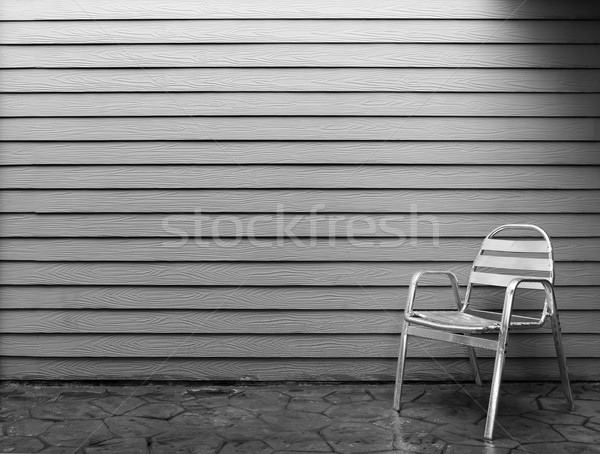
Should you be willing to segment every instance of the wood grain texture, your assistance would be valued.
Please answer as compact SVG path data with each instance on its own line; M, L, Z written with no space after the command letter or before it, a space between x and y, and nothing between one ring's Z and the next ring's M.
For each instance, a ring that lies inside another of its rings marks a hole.
M395 238L305 238L243 239L239 237L219 238L217 228L212 237L196 238L181 237L157 239L112 238L96 239L4 239L0 244L0 260L15 261L109 261L113 262L130 261L150 262L155 261L189 262L220 261L242 262L247 261L267 262L274 261L349 261L364 262L473 261L481 245L481 239L412 238L399 236ZM579 238L575 239L555 239L552 243L556 261L594 261L600 259L600 238Z
M451 269L464 285L481 238L500 223L538 223L552 235L557 261L557 293L572 379L596 379L599 363L600 197L600 3L590 0L434 0L425 4L404 0L292 1L190 0L56 0L51 7L41 0L0 2L0 177L0 247L0 375L10 379L393 380L400 322L411 274L420 269ZM505 379L559 379L551 334L537 333L511 335ZM432 380L471 379L464 349L424 340L411 342L408 379ZM417 296L418 308L452 308L446 280L430 278ZM527 290L517 294L520 315L541 308L541 293ZM474 302L488 309L503 299L502 289L478 289ZM485 352L481 361L485 379L491 375L492 352Z
M184 309L191 310L391 310L404 310L408 290L407 286L369 287L368 291L354 287L212 287L171 286L102 287L93 286L12 286L0 287L0 294L3 309L100 309L123 310L134 309L139 311ZM598 309L597 302L598 287L558 286L555 290L560 310L594 311ZM449 287L437 287L423 286L419 289L416 306L421 309L455 309ZM519 290L516 307L520 310L539 310L542 306L539 292L532 290ZM498 288L474 293L474 303L486 308L503 300L503 293Z
M0 137L7 141L30 140L64 141L73 140L286 140L430 140L450 141L473 140L479 141L500 140L504 141L517 140L591 141L597 140L598 128L593 118L561 118L417 117L198 117L184 117L120 118L5 118L0 121Z
M438 165L382 166L378 165L316 166L298 165L272 166L192 166L188 165L100 166L22 166L0 167L0 187L14 189L26 188L45 189L78 189L137 188L194 189L311 188L443 189L600 189L600 166L488 166Z
M271 92L289 91L294 92L314 91L329 92L349 91L370 92L377 91L394 92L398 91L425 92L596 92L600 91L600 69L549 69L439 68L304 68L181 68L73 69L0 69L0 92L177 92L201 91L229 92L242 91Z
M253 20L208 20L116 21L67 21L5 22L0 30L0 44L84 44L101 43L105 44L188 43L389 43L437 43L600 43L600 21L561 21L525 20L501 22L493 20L368 20Z
M115 311L95 310L46 311L42 310L30 311L9 310L0 312L0 333L7 334L109 334L189 334L282 334L286 335L303 334L398 334L402 325L402 312L398 310L373 310L351 311L328 310L310 311L230 311L226 310L210 311L187 311L151 310L137 311L119 310ZM562 332L566 334L600 334L600 312L594 311L579 312L573 311L562 311L560 315ZM540 312L523 312L515 311L514 315L539 316ZM548 332L548 328L529 331L531 334Z
M193 0L179 0L166 5L157 0L131 0L126 3L115 0L56 0L50 9L43 0L29 0L26 4L18 0L4 0L0 9L0 20L81 19L187 19L200 18L204 19L255 18L404 18L412 19L423 18L475 18L512 19L550 18L555 19L573 18L600 19L600 7L592 0L573 0L566 4L560 0L531 0L525 3L518 0L454 0L450 2L442 0L431 0L427 4L415 3L408 0L349 0L342 3L336 2L324 3L318 0L305 0L301 3L290 1L255 0L250 4L241 0L207 0L200 4Z
M223 286L247 285L258 286L391 286L408 285L414 272L420 269L447 270L454 272L462 282L466 282L471 262L374 263L328 263L324 262L294 263L184 263L92 262L88 263L54 262L0 262L0 285L65 285L188 286L192 285ZM559 262L556 266L556 285L561 286L595 286L600 278L600 262ZM447 285L446 281L431 278L432 285Z
M415 116L492 116L546 116L555 117L600 116L600 94L545 94L523 93L517 94L479 93L475 94L453 93L220 93L179 93L107 94L90 93L86 94L0 94L0 116L9 117L172 116Z
M415 264L407 263L287 263L283 264L259 263L116 263L20 262L0 262L0 284L5 285L148 285L152 286L175 285L201 285L304 286L338 286L343 285L358 286L387 286L408 285L411 276L415 270ZM447 269L458 272L464 282L470 264L453 262L437 263L424 262L420 268ZM578 265L566 265L586 272L587 276L580 275L576 283L562 281L565 285L592 285L596 282L587 283L592 276L594 267Z
M383 358L323 359L314 358L254 359L197 359L173 358L168 360L145 358L27 358L3 357L0 377L6 380L120 380L124 377L135 380L241 381L279 381L284 380L307 382L340 381L369 381L392 382L395 376L396 360ZM452 380L471 381L472 375L468 360L464 358L456 359L440 358L435 360L418 358L407 358L406 381L448 381ZM556 358L524 358L508 357L502 376L506 380L526 381L531 380L560 381ZM598 378L596 372L600 367L600 360L593 358L569 358L569 375L572 380L594 381ZM478 361L484 380L491 379L494 361L490 358L482 358Z
M13 311L0 312L0 333L132 333L146 334L155 333L232 334L238 333L259 334L349 334L396 333L400 331L402 313L398 311L267 311L153 311L149 310L139 311L120 310L116 311ZM570 317L568 312L562 319L563 324L574 327L576 324L582 334L594 328L582 317ZM587 321L593 320L592 314L588 314Z
M480 239L499 225L510 223L530 223L542 226L553 239L560 238L600 237L600 215L594 214L437 214L421 213L417 210L405 215L389 214L355 214L337 215L319 214L298 216L290 214L280 214L276 217L268 214L181 214L177 215L145 214L0 214L0 237L10 238L81 237L119 238L154 237L169 239L187 237L192 241L197 237L212 237L216 225L221 237L251 237L256 238L289 236L303 238L366 238L391 238L474 237Z
M599 199L600 191L594 190L363 190L147 190L3 190L1 212L9 213L188 213L309 213L412 213L416 211L420 213L521 213L566 213L591 214L600 213ZM426 217L423 222L429 227L435 220Z
M254 310L271 310L275 309L302 310L395 310L403 308L406 297L407 287L387 287L371 288L368 294L353 287L312 288L308 287L100 287L93 286L79 287L46 286L42 287L14 287L0 287L0 294L5 309L128 309L149 310L158 309L229 310L233 309ZM450 295L447 289L431 287L424 287L419 295L419 301L422 307L448 306L444 299ZM579 304L584 306L592 295L585 287L557 288L558 293L568 291L574 308ZM530 305L522 308L539 308L532 295Z
M0 334L0 347L6 356L39 357L153 357L242 358L393 358L397 356L399 335L385 334L293 335L210 335L145 334L127 335L114 334L101 336L81 334L75 335L62 334L44 335L22 334ZM511 334L509 342L510 356L520 357L555 358L556 354L551 334L519 334ZM563 337L563 343L567 357L599 358L600 354L599 336L591 334L568 334ZM464 357L464 349L454 345L414 338L408 351L410 357L418 358L441 357ZM482 357L493 357L495 352L486 350L479 353Z
M551 142L547 141L531 142L423 141L419 142L381 141L366 142L344 141L329 142L307 141L290 142L274 141L221 141L217 143L211 141L135 142L4 142L0 147L0 165L63 164L95 165L102 164L182 164L404 164L410 164L501 165L600 165L600 142Z
M600 45L542 44L492 44L484 46L477 44L388 44L359 44L196 44L178 45L174 44L148 45L49 45L39 46L17 45L3 46L0 50L0 68L92 68L201 67L422 67L525 68L600 68Z

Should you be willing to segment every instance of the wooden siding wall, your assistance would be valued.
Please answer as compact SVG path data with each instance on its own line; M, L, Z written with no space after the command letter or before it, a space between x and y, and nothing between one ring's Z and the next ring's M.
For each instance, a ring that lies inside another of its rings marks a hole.
M0 371L4 379L392 380L400 321L410 275L419 268L456 270L463 283L482 237L495 226L509 222L532 222L547 229L556 244L558 297L572 376L576 379L600 378L600 2L576 0L338 0L334 1L220 0L1 0L0 11L1 258ZM557 379L551 336L541 333L514 336L505 376L509 379ZM411 351L407 376L412 379L469 378L463 350L425 341ZM445 295L436 281L420 294L425 307ZM520 308L527 313L537 305L529 298Z

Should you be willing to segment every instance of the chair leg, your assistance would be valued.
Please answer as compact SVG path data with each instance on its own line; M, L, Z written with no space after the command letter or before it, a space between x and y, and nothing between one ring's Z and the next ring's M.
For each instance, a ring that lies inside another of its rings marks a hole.
M476 354L475 349L472 347L467 347L467 349L471 366L474 379L477 385L478 386L482 386L482 382Z
M487 418L484 433L484 439L488 440L492 440L499 399L500 387L505 359L508 332L501 332L498 339L498 343L493 374Z
M565 357L562 341L562 337L559 318L555 306L553 312L550 316L551 324L560 372L563 391L570 411L574 410L574 401L570 384L567 365L566 356Z
M393 409L399 412L400 408L402 389L404 373L404 369L407 349L408 332L408 322L404 321L402 325L398 360L395 384L395 387L393 403Z

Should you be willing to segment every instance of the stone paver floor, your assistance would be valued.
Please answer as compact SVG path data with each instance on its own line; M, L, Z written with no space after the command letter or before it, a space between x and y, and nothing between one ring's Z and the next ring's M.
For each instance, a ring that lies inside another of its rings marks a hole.
M83 454L121 453L128 454L340 453L501 454L569 454L600 453L600 383L577 383L573 386L576 399L576 410L568 413L559 385L552 383L508 383L503 386L496 437L492 444L481 441L488 395L488 387L479 388L474 385L406 385L401 413L391 411L392 389L391 384L333 385L289 384L262 386L202 386L166 385L124 386L42 385L6 383L0 387L2 434L0 438L0 452L22 453Z

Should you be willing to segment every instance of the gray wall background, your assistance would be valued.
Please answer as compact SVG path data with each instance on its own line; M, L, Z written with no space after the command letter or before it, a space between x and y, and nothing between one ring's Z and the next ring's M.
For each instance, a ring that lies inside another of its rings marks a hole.
M600 119L600 3L592 1L482 0L284 2L272 0L171 1L59 0L53 2L4 0L0 6L0 178L2 190L0 201L0 374L5 379L387 380L393 379L401 314L411 273L421 268L452 269L464 283L482 237L500 223L533 222L548 230L556 246L558 298L571 373L574 379L597 379L600 368L600 209ZM505 372L506 379L558 379L551 335L541 332L514 336ZM425 380L467 379L470 371L462 349L425 341L410 350L407 378ZM421 294L423 308L446 294L434 281ZM540 302L528 294L520 310L530 314ZM492 363L487 357L482 368L489 373Z

